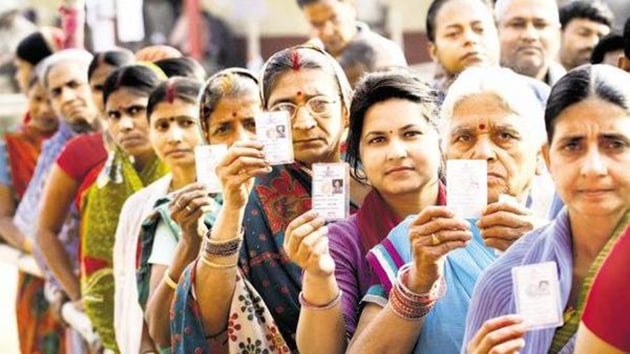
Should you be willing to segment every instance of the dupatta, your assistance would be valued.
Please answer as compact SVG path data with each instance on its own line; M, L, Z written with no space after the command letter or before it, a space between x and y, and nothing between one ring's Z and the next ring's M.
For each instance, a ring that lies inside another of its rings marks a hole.
M167 167L156 157L139 172L134 167L128 155L117 148L108 161L94 184L88 188L84 195L84 203L81 228L81 289L85 311L102 340L105 347L115 351L116 347L113 324L114 304L114 283L112 257L116 230L121 209L127 198L147 185L155 181L167 173Z
M516 313L511 271L513 267L550 261L555 261L557 265L560 287L561 305L566 309L570 294L573 278L573 244L568 213L565 207L551 224L529 233L510 247L504 255L482 275L474 292L466 324L466 333L463 344L467 344L486 320L506 314ZM565 324L557 329L551 328L527 332L525 336L526 347L520 352L527 354L548 353L572 353L575 345L575 335L584 305L584 300L591 286L594 275L614 244L629 224L630 215L626 213L607 242L591 265L582 285L575 310L565 314Z

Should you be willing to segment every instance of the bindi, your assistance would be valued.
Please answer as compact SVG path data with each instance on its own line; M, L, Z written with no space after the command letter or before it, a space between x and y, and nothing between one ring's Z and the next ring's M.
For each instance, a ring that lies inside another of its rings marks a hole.
M478 127L480 131L481 130L485 130L486 127L484 123L479 123Z
M232 117L237 117L237 112L232 112Z
M297 91L296 95L299 97L301 97L303 95L302 91Z

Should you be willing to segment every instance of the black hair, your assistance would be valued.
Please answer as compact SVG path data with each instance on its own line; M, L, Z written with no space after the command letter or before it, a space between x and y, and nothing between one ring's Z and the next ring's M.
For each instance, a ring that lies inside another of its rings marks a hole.
M159 60L153 63L157 66L170 78L176 76L192 78L202 81L206 79L206 72L199 62L189 57L179 57L177 58L168 58Z
M615 51L624 49L624 45L623 38L620 34L611 32L600 39L593 49L590 60L590 64L598 64L603 62L604 58L607 53Z
M624 54L627 59L630 59L630 17L628 17L628 18L625 22L623 30L623 36Z
M148 100L147 109L147 120L153 112L156 106L160 103L173 100L178 99L188 103L196 103L200 91L202 86L202 83L196 79L183 77L173 77L159 84L151 93Z
M611 27L613 16L612 12L608 6L601 1L593 0L576 0L571 1L559 8L559 18L562 30L574 19L586 19Z
M21 40L18 45L15 53L16 57L29 63L34 66L38 64L43 59L53 54L54 50L41 31L37 31L32 33Z
M586 64L570 71L566 74L553 86L548 99L545 112L545 123L548 143L551 144L553 139L556 120L564 110L573 105L583 101L589 97L594 96L618 106L627 111L630 107L630 82L628 74L622 70L611 65L601 64L594 65Z
M104 64L118 68L133 63L135 59L133 53L127 50L123 49L115 49L96 53L93 58L88 68L88 79L90 79L95 71L97 70L100 65Z
M438 132L438 108L436 100L436 92L423 80L409 71L402 69L396 69L387 71L371 73L367 75L358 83L353 96L350 108L350 119L349 132L347 140L347 149L346 160L350 165L353 175L362 182L366 179L361 171L360 150L360 143L366 112L375 104L392 99L404 99L423 106L423 116Z
M322 0L296 0L297 3L300 8L302 8L305 6L320 2ZM338 0L336 1L342 2L345 0Z
M436 23L435 23L437 16L443 5L451 0L433 0L428 8L426 17L425 22L426 34L429 42L435 42L435 29ZM486 0L474 0L479 1L486 5L490 12L491 6Z
M105 81L103 89L103 102L106 104L109 97L112 93L124 87L133 89L144 94L148 97L155 87L162 81L157 73L153 70L146 66L135 64L121 67L112 72Z

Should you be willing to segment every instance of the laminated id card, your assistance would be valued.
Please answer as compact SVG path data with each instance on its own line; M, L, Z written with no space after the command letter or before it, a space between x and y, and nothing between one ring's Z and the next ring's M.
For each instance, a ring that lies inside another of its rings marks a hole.
M516 267L512 268L512 275L517 313L523 317L526 326L531 330L554 328L563 325L563 312L560 297L560 289L558 277L557 266L555 262L540 263Z
M217 166L227 153L227 145L223 144L218 144L214 145L199 145L195 147L195 161L196 165L197 181L205 185L209 193L220 193L222 189L221 183L215 171Z
M481 217L481 213L487 204L487 162L484 160L475 160L456 159L452 160L447 160L447 207L458 217L466 219L477 219Z
M292 142L290 117L288 112L279 111L277 112L264 112L256 116L256 130L257 140L261 142L264 146L265 159L272 165L290 164L294 162L293 146Z
M349 210L349 169L347 163L318 163L312 165L312 209L316 211L320 216L327 220L337 220L347 218Z

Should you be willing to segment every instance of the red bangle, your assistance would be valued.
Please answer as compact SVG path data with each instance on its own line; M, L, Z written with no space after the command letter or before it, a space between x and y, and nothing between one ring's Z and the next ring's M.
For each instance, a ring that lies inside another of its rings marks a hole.
M389 302L392 311L398 316L403 319L411 321L418 321L425 317L431 310L435 304L435 302L445 294L446 288L443 278L439 279L435 287L425 294L417 294L410 290L406 285L410 268L410 263L400 269L398 273L398 278L394 286L390 291Z
M334 307L340 302L342 296L342 292L340 289L335 298L327 304L323 305L316 305L309 302L305 299L302 292L299 293L298 299L300 304L302 308L311 310L316 311L320 311L332 309Z

